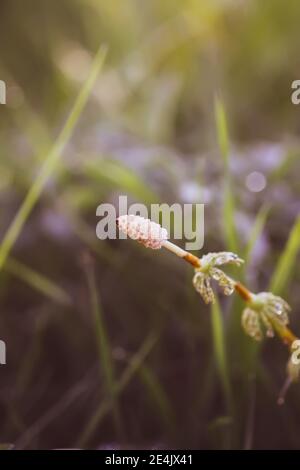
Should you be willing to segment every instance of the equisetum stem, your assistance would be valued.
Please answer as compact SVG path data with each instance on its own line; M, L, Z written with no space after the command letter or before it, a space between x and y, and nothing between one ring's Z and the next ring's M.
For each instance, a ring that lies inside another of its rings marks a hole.
M128 215L122 215L115 221L120 230L131 238L143 244L146 248L159 249L163 247L167 249L193 266L196 272L195 279L201 270L205 273L203 282L204 290L209 288L204 285L206 281L210 289L209 294L205 293L205 297L201 291L202 286L199 291L204 298L206 303L213 301L214 297L209 282L209 276L208 274L210 267L206 260L203 262L196 256L179 247L168 240L168 232L158 224L150 220L140 216ZM219 283L222 287L226 286L224 292L228 294L232 293L233 288L246 304L251 304L251 301L255 300L255 295L243 284L229 277L219 269L215 269L213 277L219 276ZM277 318L269 319L277 334L290 349L297 338L292 331L280 322ZM232 253L228 253L229 257L225 256L224 261L217 264L231 263L240 264L241 260Z
M241 283L239 282L235 282L235 289L238 294L242 297L242 299L246 301L246 302L251 300L252 295L248 288Z
M290 348L296 339L298 339L295 335L287 326L283 325L274 319L270 319L271 322L274 329L283 342L285 344ZM245 302L247 302L251 300L252 294L247 288L247 287L240 283L241 282L236 282L235 284L235 288L236 292L240 295Z
M186 261L196 268L201 268L201 263L200 259L196 256L188 252L167 240L163 242L162 246ZM272 324L277 334L286 345L290 348L294 342L294 341L298 339L296 335L287 327L273 320ZM239 282L233 279L235 290L240 297L247 303L251 300L253 294L251 292L246 286Z
M188 262L195 267L198 268L201 266L200 260L197 256L193 255L169 241L167 240L163 242L162 246L175 254L179 257L183 259Z
M285 344L290 348L296 339L298 339L290 329L275 320L270 320L274 329L283 342ZM246 303L251 300L252 296L252 293L248 289L246 286L239 282L235 282L235 290Z
M285 344L290 348L296 339L298 339L295 335L288 327L283 325L275 320L270 320L274 329L283 342ZM252 293L247 289L248 288L239 282L236 282L235 285L235 289L236 291L245 302L251 301Z
M285 344L290 348L291 348L293 344L298 338L288 327L282 325L275 321L273 321L272 324L275 330L282 340L284 344Z

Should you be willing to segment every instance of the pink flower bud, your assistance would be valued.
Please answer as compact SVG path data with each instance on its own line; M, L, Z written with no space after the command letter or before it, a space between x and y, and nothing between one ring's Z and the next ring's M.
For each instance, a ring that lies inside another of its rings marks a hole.
M160 249L165 241L168 239L168 234L167 230L163 228L158 224L140 216L130 215L122 215L117 220L117 224L120 230L124 233L130 238L136 240L144 245L145 247L153 249Z

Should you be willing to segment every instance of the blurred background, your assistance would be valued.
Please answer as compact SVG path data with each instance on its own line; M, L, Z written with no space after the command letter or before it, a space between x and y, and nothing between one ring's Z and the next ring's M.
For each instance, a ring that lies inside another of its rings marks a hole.
M192 287L192 268L165 250L153 252L130 240L99 241L96 237L96 207L103 202L117 204L119 195L127 195L129 202L205 203L205 244L202 252L232 250L247 260L245 269L231 272L256 292L272 288L292 305L291 326L300 335L299 257L299 151L300 109L291 103L291 82L300 78L300 3L296 0L208 0L150 0L59 0L0 0L0 78L7 84L7 105L0 105L0 174L1 236L3 240L18 210L49 155L80 91L85 85L96 53L101 43L108 47L107 56L84 109L78 112L57 167L48 171L45 187L29 211L10 247L0 273L0 339L7 343L7 364L0 367L1 448L108 448L121 449L154 448L211 449L234 448L300 448L300 385L289 388L284 406L277 406L277 398L285 380L288 351L276 337L257 347L239 326L243 304L234 297L221 299L213 310L206 306Z

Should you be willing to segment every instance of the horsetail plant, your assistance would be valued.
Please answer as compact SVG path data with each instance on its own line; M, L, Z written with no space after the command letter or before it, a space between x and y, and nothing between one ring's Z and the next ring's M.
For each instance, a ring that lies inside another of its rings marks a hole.
M227 264L241 266L244 262L237 254L230 252L221 252L205 254L200 258L188 252L169 241L167 230L157 223L137 215L122 215L117 220L117 224L121 232L142 244L147 248L156 249L165 248L191 264L194 269L193 286L207 304L216 302L211 280L216 281L225 295L230 296L234 291L245 301L245 308L242 313L241 324L246 334L256 341L261 341L265 335L272 338L276 333L292 354L297 337L288 326L290 307L284 299L269 292L253 293L243 284L228 276L220 267ZM295 364L290 356L287 367L288 378L284 388L284 394L289 384L300 380L300 365ZM283 402L282 396L279 402Z

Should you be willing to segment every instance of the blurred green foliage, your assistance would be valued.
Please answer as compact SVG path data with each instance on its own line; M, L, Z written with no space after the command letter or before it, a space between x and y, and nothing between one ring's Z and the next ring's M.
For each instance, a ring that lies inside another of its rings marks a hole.
M277 406L277 397L285 376L287 353L278 340L268 341L259 348L240 330L241 300L223 298L210 312L191 287L192 270L166 252L151 252L130 241L101 241L96 238L96 207L102 202L116 203L119 194L126 194L131 202L205 202L205 251L238 250L247 262L240 275L254 291L265 291L270 284L292 304L292 328L300 333L299 306L299 111L290 101L292 80L299 79L300 4L298 0L206 0L150 0L59 0L0 0L0 79L7 83L7 106L0 106L0 175L1 235L0 262L4 267L0 274L0 338L6 341L8 362L1 370L0 406L2 440L18 447L43 448L85 446L123 448L149 447L192 448L300 448L299 384L289 390L285 407ZM247 182L248 174L259 172L267 179L265 189L256 193ZM94 259L92 274L87 275L81 261L88 251ZM101 45L108 49L104 65L96 55Z

